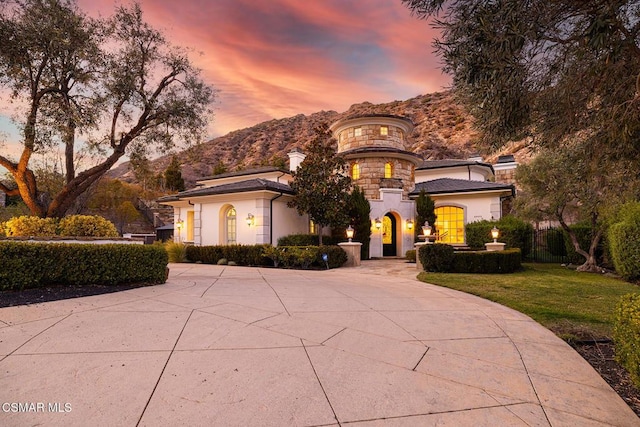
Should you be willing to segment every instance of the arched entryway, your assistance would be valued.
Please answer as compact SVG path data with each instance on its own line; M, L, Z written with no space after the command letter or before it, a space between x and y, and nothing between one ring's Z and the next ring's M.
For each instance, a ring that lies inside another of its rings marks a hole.
M397 256L397 234L396 229L397 221L394 215L390 213L388 213L383 217L382 229L383 256Z

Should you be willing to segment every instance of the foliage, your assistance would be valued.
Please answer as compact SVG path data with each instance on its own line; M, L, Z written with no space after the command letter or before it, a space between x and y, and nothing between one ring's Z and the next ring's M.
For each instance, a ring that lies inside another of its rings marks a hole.
M636 294L626 294L620 300L615 311L613 334L616 352L616 360L627 369L634 384L640 388L640 295Z
M357 186L355 186L349 197L348 204L348 212L350 219L350 223L354 229L354 234L353 241L362 243L361 250L361 259L364 260L369 259L369 252L371 232L371 224L370 213L371 209L369 201L365 197L364 191ZM346 236L346 234L341 235Z
M317 225L320 232L324 226L340 227L349 223L347 206L351 181L348 175L346 163L342 156L335 154L335 140L330 136L330 132L325 128L316 128L314 137L307 146L307 155L297 170L293 174L293 180L290 187L295 191L295 195L288 207L296 208L300 215L308 214L310 219ZM320 234L320 244L322 244L322 235Z
M228 172L228 169L226 165L220 160L214 166L212 171L212 175L219 175Z
M264 255L273 262L274 267L282 266L286 268L301 268L305 269L312 266L318 268L326 268L326 264L329 268L337 268L343 265L347 260L347 254L340 246L289 246L267 247L265 250ZM327 264L322 259L323 254L327 254Z
M176 242L170 241L164 242L164 247L167 253L168 257L168 261L172 263L182 263L187 262L187 246L183 243Z
M22 130L22 152L17 162L0 154L0 165L8 170L18 184L15 190L0 184L0 189L11 195L20 195L34 216L62 217L78 199L125 154L130 153L142 167L141 160L156 149L166 151L175 145L177 141L198 142L207 128L214 91L200 79L200 71L193 67L184 49L173 47L162 34L145 22L139 5L118 6L112 18L89 18L77 8L76 0L24 0L0 9L0 87L16 106L16 123ZM59 145L64 148L64 178L62 190L42 198L43 187L30 161L34 153L47 153ZM93 156L91 164L82 171L75 170L84 155ZM84 153L79 150L76 138L81 133L85 136Z
M437 217L435 213L435 203L432 199L423 188L416 199L416 210L417 214L416 218L415 231L416 235L415 240L418 241L418 235L422 234L422 227L427 220L432 228L432 236L437 233L435 224Z
M141 217L138 211L131 201L128 200L123 202L117 206L113 215L116 222L117 227L120 234L124 233L124 226L129 223Z
M285 236L279 238L277 244L279 246L319 246L319 236L316 234L293 234ZM324 244L329 245L336 245L339 243L344 241L344 233L339 236L324 236L323 239Z
M72 215L61 219L59 222L59 235L64 236L100 237L118 237L119 234L113 223L100 216L78 215Z
M128 223L137 219L140 215L134 204L139 198L143 196L144 191L140 188L134 185L115 179L102 178L97 183L92 191L87 203L87 207L93 210L99 211L102 215L113 220L118 230L122 234L124 231L124 226ZM150 195L148 191L146 195Z
M522 256L525 257L531 252L531 241L533 230L532 225L513 216L506 216L497 221L491 221L485 220L469 223L465 225L465 231L467 243L471 248L480 249L485 249L484 244L493 241L491 234L491 230L495 225L500 231L500 236L498 240L506 244L506 248L518 248L522 251Z
M566 256L567 252L565 244L564 234L562 230L554 229L549 229L546 233L546 244L547 248L551 255L556 256Z
M177 191L177 192L185 190L185 183L181 171L181 167L179 162L176 156L172 156L171 161L165 170L164 174L165 184L166 188L171 191Z
M60 285L115 285L123 283L162 283L166 281L167 254L163 249L154 245L116 244L67 244L12 242L0 242L0 263L3 267L0 271L0 289L13 290Z
M610 338L613 326L614 310L620 298L627 293L640 294L640 289L636 286L602 274L583 274L556 264L525 264L523 271L507 275L500 274L490 275L432 273L420 273L419 279L426 282L470 293L502 304L524 313L560 335L580 333L578 338L589 339Z
M410 262L416 262L416 250L408 250L405 254L405 259Z
M2 224L5 236L13 237L17 236L34 237L48 237L57 235L57 221L53 218L42 218L24 215L19 217L13 218Z
M621 221L612 225L609 230L608 238L611 257L617 273L627 280L634 281L640 280L640 202L635 202L629 204L623 208L621 213L618 217Z
M569 229L577 241L580 247L589 247L592 241L593 241L594 231L590 224L586 222L580 222L575 224L570 225ZM564 242L568 260L570 263L581 264L585 262L585 256L576 251L573 241L569 233L563 230ZM603 254L602 245L602 237L598 242L598 246L595 248L594 255L599 264Z
M518 248L501 251L466 251L456 252L454 255L451 272L460 273L483 274L497 274L512 273L522 269L521 260L521 252Z
M222 259L226 259L234 262L238 265L247 266L258 266L269 265L264 256L264 249L271 247L267 245L213 245L211 246L187 246L186 251L186 256L189 261L194 262L199 262L209 264L216 264Z
M418 255L420 258L421 263L425 271L438 272L450 272L454 261L454 250L453 246L445 244L436 243L434 244L426 244L420 247L418 251Z

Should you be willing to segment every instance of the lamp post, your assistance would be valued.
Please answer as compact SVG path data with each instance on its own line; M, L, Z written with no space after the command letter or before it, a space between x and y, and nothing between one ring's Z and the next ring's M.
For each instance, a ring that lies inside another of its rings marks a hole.
M354 230L352 226L350 224L346 230L346 235L348 239L349 243L351 243L354 235Z
M494 243L497 243L497 240L499 236L499 230L494 224L494 226L491 231L491 235L494 240L493 244Z
M429 237L430 238L432 232L432 228L429 223L428 221L425 221L424 225L422 226L423 234L425 238L425 242L428 243L430 243Z

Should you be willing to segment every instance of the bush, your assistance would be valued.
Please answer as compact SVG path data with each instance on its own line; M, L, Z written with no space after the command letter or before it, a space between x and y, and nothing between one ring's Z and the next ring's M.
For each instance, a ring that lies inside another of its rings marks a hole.
M630 219L626 221L617 223L611 226L608 233L609 248L612 260L617 273L626 280L631 281L640 280L640 217L635 219Z
M512 216L506 216L497 221L490 221L484 220L467 224L465 227L466 239L467 245L475 249L485 249L484 244L494 241L491 237L491 230L495 225L500 231L499 241L505 243L507 249L516 248L520 249L523 257L528 256L532 248L533 225Z
M567 252L565 244L564 231L561 229L550 229L546 231L546 246L549 253L554 256L566 256Z
M622 297L614 313L613 338L615 345L616 360L627 369L634 384L640 388L640 295L636 294L629 294Z
M284 236L278 239L277 246L319 246L319 236L316 234L293 234L291 235ZM344 234L341 236L323 236L323 245L336 245L341 242L345 241Z
M0 263L3 267L0 271L0 289L11 290L59 285L89 285L93 284L114 285L125 283L162 283L166 281L167 254L164 249L155 245L109 244L101 245L91 244L35 243L0 241Z
M587 223L577 223L569 227L576 235L581 248L587 252L589 252L589 250L592 238L593 232L591 225ZM565 230L564 234L565 246L569 263L577 264L583 264L586 260L583 256L577 253L571 240L568 233ZM595 254L598 264L602 262L604 251L604 239L601 239L600 243L596 249Z
M288 268L308 268L312 267L320 268L324 268L328 265L329 268L337 268L343 265L347 260L347 254L340 246L324 245L322 246L282 246L265 248L265 257L271 259L275 267L282 266ZM323 259L323 254L327 254L327 264Z
M169 262L174 263L182 263L187 262L187 249L186 251L187 246L183 243L168 241L163 245L168 255Z
M410 262L416 262L416 250L408 250L405 255L406 260Z
M418 255L425 271L434 272L450 272L453 264L454 250L453 246L436 243L434 244L427 244L420 247Z
M71 215L61 219L59 223L59 235L64 236L109 237L119 237L119 233L113 223L104 218L99 216L79 215Z
M521 260L521 253L520 249L516 248L502 251L492 251L456 252L454 256L451 271L457 273L493 274L504 273L512 273L522 269Z
M186 246L186 258L192 262L199 262L207 264L217 264L219 260L225 258L228 262L232 261L241 266L259 266L270 265L264 256L264 249L269 245L221 245L219 246Z
M53 218L42 218L34 216L28 216L24 215L10 219L3 224L2 225L4 235L11 237L17 236L34 237L49 237L57 235L57 221Z

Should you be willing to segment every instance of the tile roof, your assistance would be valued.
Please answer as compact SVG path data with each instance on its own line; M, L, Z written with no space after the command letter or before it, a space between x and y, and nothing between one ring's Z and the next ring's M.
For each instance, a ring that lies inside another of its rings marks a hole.
M279 168L271 166L262 167L231 172L227 172L220 174L207 177L199 178L197 181L211 180L215 179L248 175L264 173L273 172L277 172L290 173L289 171Z
M442 178L433 180L417 183L414 190L410 194L410 196L417 196L423 188L428 194L462 193L501 190L510 190L513 196L515 193L515 189L514 185L492 182L472 181L459 179L445 178Z
M428 160L423 162L416 170L423 170L444 168L464 166L472 166L476 165L481 166L492 168L490 164L482 162L471 160L465 160L448 159L444 160Z
M263 190L281 193L294 194L293 190L289 185L259 178L256 178L248 180L232 183L208 187L200 187L181 192L174 195L165 196L159 199L158 203L176 201L187 198L212 195L238 193Z

